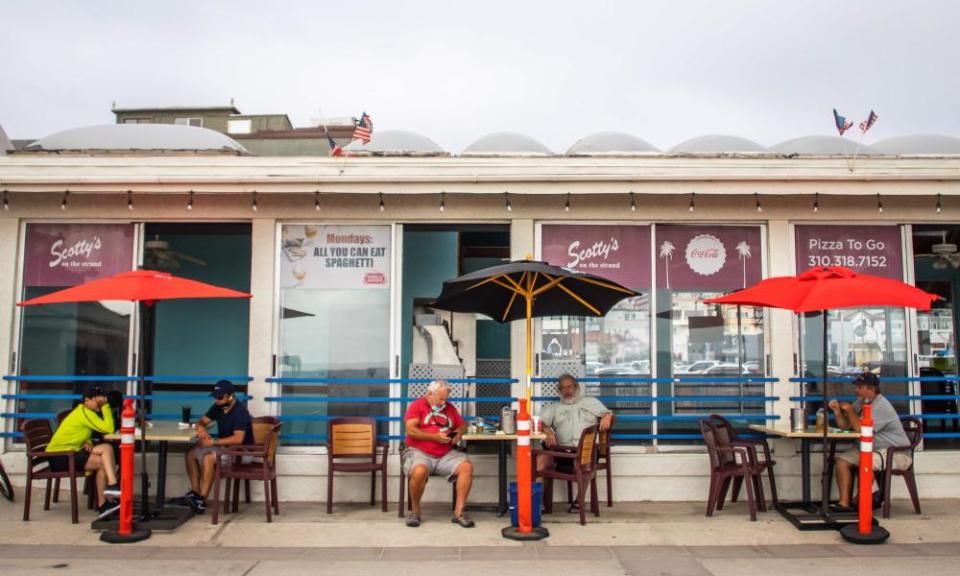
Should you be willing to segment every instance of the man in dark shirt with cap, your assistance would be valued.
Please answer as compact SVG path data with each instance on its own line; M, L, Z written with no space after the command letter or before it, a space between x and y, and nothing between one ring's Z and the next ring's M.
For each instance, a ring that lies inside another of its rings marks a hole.
M216 464L216 447L221 446L230 446L246 444L252 444L254 440L251 416L244 405L236 399L234 384L227 380L220 380L215 385L211 396L216 400L196 425L197 445L186 454L186 466L191 486L184 498L195 512L202 513L206 510L206 499L212 486ZM217 426L217 438L213 438L206 428L215 422Z

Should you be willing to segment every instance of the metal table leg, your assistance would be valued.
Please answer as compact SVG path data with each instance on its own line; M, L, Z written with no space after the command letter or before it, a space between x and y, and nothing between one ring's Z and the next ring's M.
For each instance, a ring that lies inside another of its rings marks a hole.
M809 504L811 501L810 464L810 440L804 437L801 441L801 463L802 469L801 473L802 485L802 500L804 504Z
M498 507L497 516L501 517L508 511L507 498L507 442L501 441L497 442L498 448Z
M158 441L158 463L157 476L156 507L160 508L164 507L166 503L165 489L168 446L168 442L164 441Z

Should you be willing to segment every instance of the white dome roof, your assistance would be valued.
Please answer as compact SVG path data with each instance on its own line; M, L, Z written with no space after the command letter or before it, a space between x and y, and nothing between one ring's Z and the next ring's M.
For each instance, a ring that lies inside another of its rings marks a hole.
M626 155L659 153L659 150L644 140L627 133L617 132L599 132L580 139L569 148L565 155L571 156L608 155Z
M385 130L374 132L369 143L364 144L359 140L355 140L343 149L351 154L392 155L443 155L447 154L442 148L429 138L418 133L402 130Z
M687 140L671 148L669 153L678 154L725 154L748 153L763 153L767 152L766 148L755 142L741 137L730 135L706 135Z
M853 155L857 148L857 143L850 139L845 139L838 136L814 135L787 140L771 147L770 151L777 154L786 155L814 155L819 156L842 155ZM878 152L871 147L864 145L860 145L858 153L862 155L874 155Z
M915 134L889 138L871 144L871 148L883 154L894 155L953 155L960 154L960 138L945 135L923 134Z
M13 150L14 148L13 144L7 136L1 124L0 127L0 155L6 154L8 150Z
M495 132L483 136L464 149L461 155L468 156L501 155L532 156L542 156L553 155L552 151L536 140L523 134L511 132Z
M247 154L246 149L224 134L206 128L164 124L111 124L77 128L59 132L36 141L26 147L26 151L79 151L102 150L128 150L203 151L220 151Z

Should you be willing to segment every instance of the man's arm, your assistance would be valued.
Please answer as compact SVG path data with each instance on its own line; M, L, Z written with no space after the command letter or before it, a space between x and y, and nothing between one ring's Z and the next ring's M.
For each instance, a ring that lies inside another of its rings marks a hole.
M847 427L859 433L861 430L861 423L860 418L853 406L847 403L841 404L841 406L847 421L846 427Z
M244 441L245 433L243 429L234 432L231 436L224 438L212 439L212 446L227 446L242 445Z
M405 424L406 436L415 440L430 441L442 444L446 444L450 442L451 438L438 433L436 434L425 432L419 428L419 418L412 418L407 420Z

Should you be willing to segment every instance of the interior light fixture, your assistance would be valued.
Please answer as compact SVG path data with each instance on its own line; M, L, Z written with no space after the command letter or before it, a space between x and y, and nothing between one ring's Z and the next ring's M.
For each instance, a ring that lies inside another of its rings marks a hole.
M69 191L65 190L63 198L61 204L61 210L67 210L68 200Z
M635 212L637 208L635 200L635 195L633 191L629 192L630 198L630 207L631 211Z
M321 207L320 206L320 193L318 189L315 193L315 198L314 207L316 211L320 211Z
M815 200L813 206L813 212L816 213L819 211L819 192L815 193Z
M690 202L688 207L688 211L692 213L695 209L695 201L696 193L692 191Z
M381 212L385 210L384 198L382 192L378 192L379 202L379 209Z
M763 208L760 201L758 193L754 193L755 198L755 202L756 210L759 213L763 212Z
M193 203L194 191L191 190L189 193L189 199L186 208L188 211L193 209Z
M938 193L937 198L936 209L936 213L940 214L942 211L942 198L940 193ZM6 198L4 205L6 209Z
M878 192L876 196L877 198L877 209L878 213L883 213L884 210L883 205L880 194Z
M504 193L505 197L505 207L508 212L512 211L512 205L509 197L509 193L505 191Z
M8 191L4 189L3 196L3 208L5 211L9 211L10 207L8 197Z
M566 196L566 200L564 208L565 212L569 212L571 207L570 200L572 195L568 192Z
M134 209L132 197L132 191L128 190L127 193L127 208L132 211Z
M445 192L441 192L440 195L440 202L439 209L441 212L445 211Z
M257 193L255 190L252 194L252 203L251 208L253 212L257 212L258 210Z

